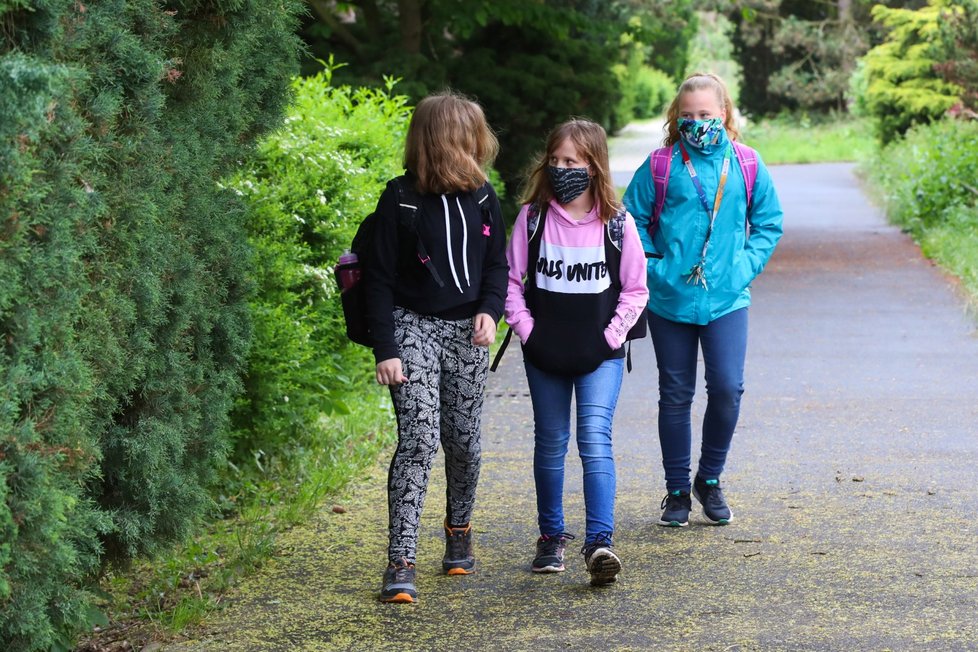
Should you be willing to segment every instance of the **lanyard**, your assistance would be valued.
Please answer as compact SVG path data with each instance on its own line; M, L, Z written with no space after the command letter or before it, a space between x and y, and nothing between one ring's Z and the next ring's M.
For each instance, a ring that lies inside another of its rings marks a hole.
M678 141L684 164L695 187L703 208L710 217L710 221L699 261L687 274L687 283L691 282L695 284L701 283L706 290L707 284L705 274L705 265L707 250L714 227L715 221L722 199L729 172L732 147L728 146L723 161L720 178L712 210L710 209L705 192L685 147L681 141Z

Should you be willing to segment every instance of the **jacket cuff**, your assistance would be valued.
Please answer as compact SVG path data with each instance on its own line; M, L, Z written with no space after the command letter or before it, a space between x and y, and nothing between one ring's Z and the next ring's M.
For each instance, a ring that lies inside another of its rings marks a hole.
M394 358L399 358L400 356L399 350L396 344L391 344L389 345L383 345L374 347L373 351L376 365L383 361Z

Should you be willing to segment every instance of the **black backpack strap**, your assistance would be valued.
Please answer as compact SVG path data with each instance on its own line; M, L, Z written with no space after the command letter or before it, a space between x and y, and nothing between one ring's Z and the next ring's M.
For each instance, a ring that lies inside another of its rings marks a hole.
M422 209L422 197L399 177L395 179L397 187L398 214L400 224L416 237L416 249L419 261L426 267L436 283L440 287L444 287L445 283L438 272L430 257L417 229L418 216Z
M513 334L513 329L509 327L499 348L496 353L490 366L490 371L495 372L505 351L509 344Z
M489 200L491 189L489 182L487 180L480 188L475 191L474 197L480 209L482 217L482 223L485 225L491 225L493 221L492 215L491 202Z
M622 206L608 223L606 231L605 252L612 284L620 294L622 288L620 273L621 255L624 237L625 219L625 210ZM626 365L628 373L632 372L631 351L631 340L645 337L647 333L647 318L644 309L636 322L626 335L625 341L627 345L626 354Z

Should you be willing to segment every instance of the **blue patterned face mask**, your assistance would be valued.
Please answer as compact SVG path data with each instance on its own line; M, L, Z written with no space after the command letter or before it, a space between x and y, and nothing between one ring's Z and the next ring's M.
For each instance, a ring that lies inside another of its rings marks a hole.
M724 129L723 120L719 117L706 120L697 120L689 118L680 118L678 124L678 130L680 135L689 145L698 149L702 149L707 146L716 143Z

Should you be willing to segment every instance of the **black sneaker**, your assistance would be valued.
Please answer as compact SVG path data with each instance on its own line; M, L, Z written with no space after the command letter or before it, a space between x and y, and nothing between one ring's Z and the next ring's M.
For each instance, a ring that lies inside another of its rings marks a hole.
M562 533L554 535L541 535L536 543L536 556L532 563L531 570L536 573L544 573L561 572L565 570L564 561L564 554L567 541L575 538L572 534Z
M415 584L416 573L414 564L403 559L398 562L392 562L385 570L380 600L386 603L414 603L418 600Z
M446 550L442 564L444 572L449 575L456 575L471 574L475 572L475 560L473 552L471 523L461 528L453 528L448 526L447 519L444 525L446 540Z
M663 499L660 506L663 511L658 522L659 525L670 527L684 527L688 525L688 520L691 507L691 502L690 493L677 490L668 493Z
M622 567L620 559L611 549L611 543L603 540L584 545L582 549L587 569L591 576L590 582L592 586L599 586L615 582Z
M703 480L698 475L694 480L692 492L698 501L702 504L705 517L712 523L716 525L728 525L733 519L733 515L727 504L722 492L718 479Z

